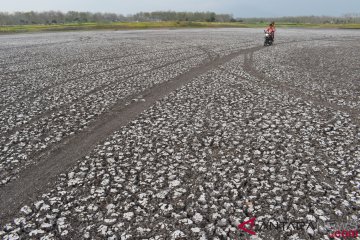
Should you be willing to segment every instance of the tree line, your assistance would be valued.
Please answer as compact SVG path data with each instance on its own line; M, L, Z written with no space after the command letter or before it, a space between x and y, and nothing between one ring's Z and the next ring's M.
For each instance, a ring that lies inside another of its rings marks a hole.
M126 16L121 14L107 13L102 13L80 12L73 11L65 12L55 11L37 12L31 11L29 12L13 12L15 13L0 12L0 25L18 25L41 24L53 24L76 23L99 22L125 22L148 21L182 21L205 22L242 22L246 23L261 22L267 23L273 21L277 22L296 23L311 23L315 24L328 23L360 23L360 13L347 14L340 17L322 16L302 16L290 17L268 18L235 18L230 14L219 14L212 12L180 12L168 11L146 12L142 12Z
M178 12L168 11L164 12L160 11L156 12L142 12L135 14L125 16L121 14L107 13L100 13L82 12L70 11L65 13L58 11L37 12L31 11L29 12L13 12L15 13L0 12L0 25L17 25L40 24L54 24L75 23L98 22L125 22L148 21L191 21L214 22L229 22L233 20L233 16L229 14L217 14L213 12Z

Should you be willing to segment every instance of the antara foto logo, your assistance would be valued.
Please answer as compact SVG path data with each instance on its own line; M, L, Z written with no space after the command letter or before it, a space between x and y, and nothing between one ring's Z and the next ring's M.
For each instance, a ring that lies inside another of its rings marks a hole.
M251 235L256 235L256 232L254 231L253 230L255 226L255 222L256 218L255 217L251 218L251 219L240 224L238 226L239 229L248 233ZM245 227L245 225L250 225L250 229Z

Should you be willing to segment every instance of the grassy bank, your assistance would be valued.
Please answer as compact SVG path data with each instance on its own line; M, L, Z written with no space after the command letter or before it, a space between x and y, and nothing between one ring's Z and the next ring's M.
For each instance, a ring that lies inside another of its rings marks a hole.
M268 25L265 23L243 23L233 22L226 23L196 22L174 22L127 22L105 23L84 23L62 24L40 25L27 25L5 26L0 26L0 33L34 32L45 31L60 31L83 30L116 30L139 29L150 29L173 28L231 28L229 27L238 28L263 28ZM297 27L302 28L321 28L360 29L360 24L305 24L283 23L277 23L276 27L291 28Z

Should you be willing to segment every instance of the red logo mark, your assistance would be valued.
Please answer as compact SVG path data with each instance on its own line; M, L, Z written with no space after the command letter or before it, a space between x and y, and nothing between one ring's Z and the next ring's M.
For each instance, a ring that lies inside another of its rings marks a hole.
M359 236L359 234L358 230L345 230L341 231L340 230L336 231L330 234L329 235L330 238L344 238L342 239L349 238L355 238Z
M238 225L238 228L250 234L251 235L256 235L256 233L251 229L253 229L255 225L255 221L256 219L254 216L253 218ZM245 229L245 225L248 225L246 224L250 224L250 229L246 228Z

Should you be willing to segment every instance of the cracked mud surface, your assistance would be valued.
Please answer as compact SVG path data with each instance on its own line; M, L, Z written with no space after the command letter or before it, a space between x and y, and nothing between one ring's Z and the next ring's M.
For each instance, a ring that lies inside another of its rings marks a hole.
M301 30L279 30L275 46L262 48L262 32L256 29L202 30L100 32L33 34L1 36L0 79L1 83L0 116L0 168L1 218L0 237L5 239L243 239L250 236L237 228L238 224L254 216L258 222L273 219L284 221L312 221L359 222L360 149L360 104L359 31ZM254 239L328 239L329 230L320 227L314 230L260 230ZM52 164L57 159L57 170L46 171ZM33 175L39 185L30 184ZM29 187L23 195L20 186Z

